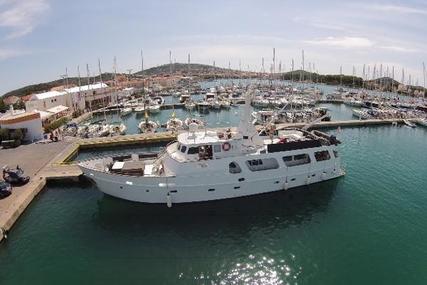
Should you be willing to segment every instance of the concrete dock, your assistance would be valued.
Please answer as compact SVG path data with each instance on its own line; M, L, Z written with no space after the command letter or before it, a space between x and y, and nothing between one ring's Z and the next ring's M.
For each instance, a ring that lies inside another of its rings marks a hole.
M10 196L4 199L0 200L0 228L7 231L9 230L33 199L44 187L47 180L43 173L48 166L49 168L53 161L61 159L58 155L73 145L72 141L61 141L61 142L46 144L34 144L21 146L16 149L6 149L0 150L0 166L9 165L12 169L18 165L25 170L26 175L30 176L30 182L24 186L14 187ZM0 241L4 238L0 232Z
M176 139L177 133L165 132L150 134L138 134L113 137L108 137L85 139L70 138L65 141L54 143L25 145L14 149L0 150L0 166L7 165L14 168L17 164L26 171L27 175L31 176L31 181L27 185L20 187L14 187L13 192L10 196L0 201L0 228L7 231L10 229L33 199L44 187L48 180L77 179L82 173L78 166L71 161L78 153L79 149L91 149L116 146L153 144L170 142ZM382 125L391 125L394 123L403 123L402 119L388 119L386 120L375 119L371 120L360 120L338 121L320 122L312 125L310 129L358 127ZM297 123L293 124L278 124L275 128L279 129L293 127L301 127L305 125L304 123ZM0 242L3 237L0 230Z

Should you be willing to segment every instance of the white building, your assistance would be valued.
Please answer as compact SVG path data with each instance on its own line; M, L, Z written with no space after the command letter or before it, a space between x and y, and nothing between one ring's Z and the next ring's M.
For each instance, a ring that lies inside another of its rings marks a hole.
M20 112L11 110L5 114L0 118L0 128L13 130L16 129L26 129L24 140L27 141L32 141L39 140L43 138L43 132L41 116L38 112Z
M61 105L67 107L72 111L96 108L97 107L106 105L111 101L116 102L115 92L104 83L97 83L89 85L64 89L64 91L50 91L38 94L34 94L29 101L26 102L26 110L31 111L35 110L44 111Z

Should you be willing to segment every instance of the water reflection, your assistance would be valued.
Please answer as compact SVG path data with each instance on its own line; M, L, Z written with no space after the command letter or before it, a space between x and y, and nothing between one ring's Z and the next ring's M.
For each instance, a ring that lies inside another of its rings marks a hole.
M200 283L229 284L281 284L294 283L299 280L303 271L301 258L292 253L304 251L304 245L294 241L299 238L295 228L303 227L319 214L327 211L340 180L334 180L308 187L251 197L204 203L178 205L168 208L164 205L153 205L129 202L104 195L98 200L98 207L93 216L94 222L105 231L104 235L127 237L126 242L136 246L142 243L155 245L156 249L150 252L167 260L168 256L181 260L167 273L177 280L176 284Z

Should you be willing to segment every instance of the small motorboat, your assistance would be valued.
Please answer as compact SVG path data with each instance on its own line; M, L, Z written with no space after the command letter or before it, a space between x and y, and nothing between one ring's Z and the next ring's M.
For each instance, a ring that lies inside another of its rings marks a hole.
M200 129L204 128L205 124L203 121L196 118L186 118L184 121L184 127L189 130L190 124L194 124L197 125L197 128Z
M121 116L127 116L131 114L132 113L132 109L131 107L127 107L122 109L121 108L120 115Z
M223 101L220 101L221 108L229 109L231 105L230 101L226 100L221 100Z
M153 97L152 100L154 102L161 106L162 105L163 105L165 101L163 97L159 96L155 96L157 97Z
M141 105L134 108L135 113L141 113L145 112L146 109L145 106Z
M77 135L77 136L82 137L87 137L87 136L89 129L89 125L85 124L83 125L78 126Z
M198 102L197 105L199 112L204 112L208 111L211 106L211 104L209 102L205 101L200 101L202 102Z
M183 121L178 118L173 117L167 121L166 126L167 131L171 131L174 132L183 129Z
M189 100L190 100L191 96L190 98L190 94L186 93L188 94L182 94L180 97L179 101L180 103L184 103Z
M110 133L110 126L106 124L103 124L100 128L99 133L98 131L98 136L100 137L104 137L109 135Z
M157 123L153 121L149 121L148 119L141 121L138 126L140 130L141 133L154 133L156 132L158 127L159 127Z
M148 106L148 111L151 113L159 113L160 111L160 105L158 104L155 104Z
M0 181L0 199L2 199L8 197L12 192L12 188L11 184L4 181Z
M122 135L126 134L127 127L122 123L115 123L110 125L110 135L113 136Z
M191 111L192 110L196 107L196 104L191 100L187 100L185 103L185 107L186 109Z
M12 185L23 185L29 182L30 178L29 176L25 176L23 170L18 166L17 165L16 169L10 169L7 165L3 167L3 178L6 182L11 184Z

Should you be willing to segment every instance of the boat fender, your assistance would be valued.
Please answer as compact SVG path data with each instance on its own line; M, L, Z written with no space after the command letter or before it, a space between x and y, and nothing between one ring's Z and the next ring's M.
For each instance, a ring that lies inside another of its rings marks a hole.
M284 191L285 190L288 190L289 186L289 183L286 181L283 186Z
M231 147L230 143L226 142L222 144L222 149L225 151L229 151Z
M321 180L325 180L326 178L326 172L322 172L321 176Z
M167 203L167 207L170 208L172 207L172 198L170 194L170 192L168 192L166 198Z
M311 178L309 175L306 180L306 185L310 184L311 180Z

